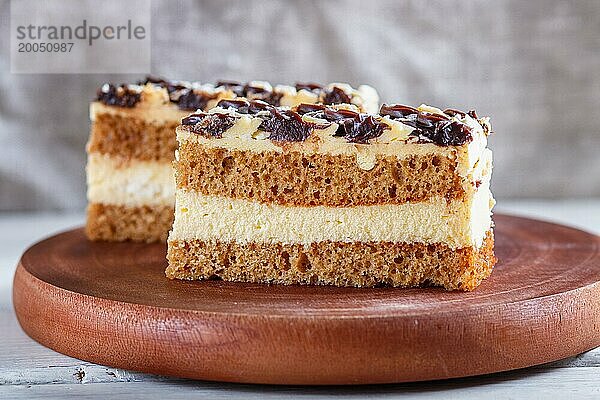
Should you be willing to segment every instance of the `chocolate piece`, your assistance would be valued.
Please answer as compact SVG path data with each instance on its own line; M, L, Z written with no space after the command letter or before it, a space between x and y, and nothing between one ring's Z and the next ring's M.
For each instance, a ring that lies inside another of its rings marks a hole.
M323 119L329 122L333 122L337 123L346 118L355 118L358 114L349 110L337 110L331 109L324 105L316 104L300 104L295 110L302 115L307 115L314 118ZM340 124L334 136L345 136L346 132L343 125Z
M140 85L144 85L150 83L156 86L166 89L168 93L171 102L179 104L182 97L184 97L184 102L190 100L186 100L185 97L187 95L192 91L190 82L180 81L172 81L161 78L148 75L145 80L137 83ZM184 108L180 106L179 108L183 110L192 110L197 108Z
M402 123L415 128L409 135L418 138L418 142L423 143L431 142L440 146L460 146L472 140L472 136L471 129L466 125L458 121L452 121L449 116L419 111L411 107L400 105L392 105L390 106L383 104L380 110L380 115L389 117ZM457 110L448 109L449 114L453 115L463 113Z
M449 108L442 111L446 114L452 116L459 115L462 117L469 115L468 116L476 120L481 123L481 119L477 116L477 114L475 110L471 110L467 112L455 109Z
M349 118L341 120L340 125L345 131L344 137L348 142L367 144L368 140L376 138L382 135L384 130L389 128L387 125L380 122L373 116L365 114L359 114L358 116L352 119Z
M203 91L197 90L187 90L181 94L178 98L176 102L180 110L190 110L205 109L209 101L214 99L218 96L213 93L208 93Z
M481 126L483 130L485 135L489 135L491 132L491 126L487 118L479 118L475 110L471 110L466 113L462 111L454 109L444 109L444 113L452 116L459 115L464 118L467 115L476 120Z
M308 105L304 104L297 107L298 112L312 117L326 120L329 122L340 124L334 136L339 136L344 137L347 141L355 143L368 143L368 140L381 136L384 130L389 129L387 125L377 120L375 116L365 114L361 114L350 110L340 109L338 110L321 105Z
M322 89L322 85L314 83L296 83L295 86L296 91L305 90L313 92L320 93Z
M351 119L356 119L360 117L359 113L349 110L342 109L338 110L334 109L326 108L323 113L323 118L331 122L338 122L342 120Z
M488 135L492 133L492 128L490 123L489 118L480 118L477 120L482 127L483 131L485 135Z
M267 90L261 87L252 86L248 84L244 86L244 92L243 96L251 100L261 100L265 102L274 106L280 105L280 101L283 96L283 94L271 90Z
M170 95L173 93L191 89L189 82L179 81L174 81L166 80L162 78L151 76L146 76L145 81L138 82L139 85L144 85L150 83L160 87L165 88Z
M283 95L284 94L263 88L265 87L251 85L250 83L243 84L235 81L218 81L215 87L222 87L233 91L237 96L246 98L250 100L261 100L275 106L280 105L280 101Z
M272 107L269 111L271 112L271 117L266 119L261 123L260 128L264 131L270 133L269 139L275 141L304 141L309 137L316 125L314 124L303 121L301 116L298 113L291 110L278 110Z
M223 99L218 102L217 105L218 106L226 109L231 108L235 110L241 114L247 114L254 115L264 111L268 111L273 108L273 106L261 100L257 100L249 101L245 99Z
M163 78L151 75L146 75L145 79L137 82L138 85L144 85L148 83L151 83L156 84L160 86L165 85L168 81L164 79Z
M104 84L97 92L96 101L100 101L106 105L131 108L135 106L141 99L141 93L138 91L130 89L128 85L122 83L119 87L112 84Z
M450 108L446 108L448 109L443 110L444 113L451 116L459 115L459 116L463 117L468 114L460 110Z
M217 102L217 106L222 108L227 109L231 108L242 114L249 114L249 102L243 99L224 99Z
M268 98L267 98L263 100L270 104L275 106L279 106L281 103L281 98L283 97L283 93L281 93L273 91Z
M253 86L249 84L245 84L243 88L243 95L250 100L256 99L259 100L263 100L263 97L268 97L272 91L260 86Z
M226 89L232 90L236 95L236 96L245 97L244 94L244 89L245 85L239 82L235 81L218 81L215 85L215 87L222 87Z
M254 101L249 102L248 111L249 114L254 114L252 115L258 114L262 112L268 111L271 112L274 108L275 107L263 101L258 100L254 100Z
M326 104L337 104L344 103L351 104L351 97L347 94L340 88L334 86L332 89L328 89L324 90L323 103Z
M352 118L357 117L358 113L351 110L340 109L340 110L333 109L321 104L301 104L296 107L296 112L302 115L308 114L310 116L316 118L324 119L330 122L336 122L341 119L348 118Z
M397 119L406 118L414 114L418 114L418 109L408 106L396 104L394 105L389 105L383 104L380 109L380 115L384 116L388 116L393 119Z
M191 84L184 81L171 81L160 78L159 77L147 76L145 81L138 83L141 84L146 84L150 83L167 90L171 102L177 104L179 109L183 110L194 111L198 109L205 109L209 101L216 98L216 94L204 92L204 91L192 89Z
M274 141L302 141L306 140L317 126L316 124L303 121L301 114L293 110L279 109L263 101L255 100L249 102L245 100L221 100L217 105L224 108L232 108L241 114L256 115L264 120L259 128L264 131L270 133L269 138Z
M189 126L191 132L207 137L222 138L222 134L234 125L236 121L236 118L228 114L214 113L211 114L203 113L193 114L183 119L182 120L182 125Z
M430 129L417 128L410 134L413 135L417 133L422 136L434 143L441 146L460 146L472 140L471 129L466 125L457 121L445 121L440 124L436 124Z

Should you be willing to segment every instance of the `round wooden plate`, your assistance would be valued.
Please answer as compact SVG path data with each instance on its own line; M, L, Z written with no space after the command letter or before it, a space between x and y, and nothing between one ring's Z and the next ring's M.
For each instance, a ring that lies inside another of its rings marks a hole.
M14 279L14 307L23 330L34 339L53 350L84 360L122 368L172 376L234 382L289 384L356 384L401 382L469 376L525 367L572 356L600 345L600 237L577 230L536 220L496 215L496 250L499 261L491 277L472 293L449 292L436 288L412 289L385 288L365 289L299 286L275 286L214 281L194 282L172 281L165 278L165 246L127 243L90 243L79 228L44 240L24 252Z

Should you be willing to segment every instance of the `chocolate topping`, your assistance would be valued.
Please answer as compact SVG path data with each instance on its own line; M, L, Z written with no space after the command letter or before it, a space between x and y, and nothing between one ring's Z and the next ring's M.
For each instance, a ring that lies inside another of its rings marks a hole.
M258 100L248 101L240 99L234 100L221 100L217 105L222 108L234 110L240 114L245 114L257 116L263 120L259 127L263 131L270 133L269 138L274 141L302 141L306 140L318 125L313 123L303 121L302 116L295 111L286 109L277 108L263 101ZM235 117L224 113L201 113L194 114L182 120L182 125L192 126L191 130L196 133L204 134L212 128L217 130L217 132L208 132L212 137L221 137L223 132L231 127L235 122ZM217 122L214 116L218 116L222 120ZM205 122L208 118L212 122Z
M458 121L453 121L449 116L419 111L411 107L400 105L392 105L390 106L383 104L380 110L380 115L389 117L411 127L415 128L410 134L410 136L417 137L419 142L425 143L430 142L440 146L457 146L462 145L472 140L471 128L464 124ZM448 110L450 115L455 115L462 112L455 110Z
M124 84L117 86L111 84L106 84L97 91L96 101L100 101L106 105L132 108L141 100L141 95L140 91L132 90L128 85Z
M324 90L323 101L324 104L335 104L346 103L351 104L351 97L347 94L340 88L334 86L334 87L330 89Z
M235 108L239 113L250 114L256 114L261 111L269 111L269 115L260 117L265 119L259 128L271 134L269 139L277 141L305 141L315 128L322 129L327 128L328 124L320 124L304 121L301 116L306 115L313 118L322 119L330 123L337 123L339 126L335 136L340 136L353 143L367 143L369 139L379 137L388 126L380 121L374 116L343 109L336 109L318 104L302 104L291 110L280 110L265 103L255 101L248 103L241 100L234 101L222 100L218 105L224 108Z
M201 135L207 137L221 138L223 133L233 126L236 122L236 118L227 114L215 113L212 114L203 113L199 114L193 114L183 119L182 120L182 125L190 126L190 130L193 132Z
M343 137L347 142L366 144L372 139L380 137L390 126L381 117L386 116L415 128L409 135L418 143L432 143L442 146L456 146L464 144L472 140L471 127L451 117L458 114L467 115L457 110L448 110L448 115L432 113L401 105L382 105L379 115L364 114L346 109L340 109L320 104L301 104L295 108L275 107L264 101L256 100L234 99L232 100L222 100L216 105L224 109L234 110L240 114L251 115L263 119L258 129L270 133L269 140L281 142L296 142L305 141L315 129L325 129L335 123L339 126L334 136ZM222 112L205 113L201 112L183 119L182 124L191 126L190 131L212 137L222 137L222 133L235 124L236 116ZM310 119L324 120L316 123Z
M148 75L144 80L136 82L140 85L151 84L167 90L170 102L178 105L180 110L190 110L205 109L210 101L218 97L218 93L198 87L201 85L183 81L170 80ZM256 84L233 81L218 81L213 87L232 91L236 96L247 98L251 100L260 100L275 106L280 106L284 91L272 88L268 85L264 87ZM106 92L99 91L97 100L109 105L132 107L140 100L140 94L135 91L129 91L127 85L115 86L110 84ZM314 83L295 83L296 90L308 90L320 96L325 104L351 103L352 98L341 89L337 87L325 90L321 85ZM117 88L123 88L120 92Z

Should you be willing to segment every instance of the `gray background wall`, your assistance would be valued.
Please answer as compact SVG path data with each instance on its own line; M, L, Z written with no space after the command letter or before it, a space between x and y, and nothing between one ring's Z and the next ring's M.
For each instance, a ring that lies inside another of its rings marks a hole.
M367 83L377 87L384 101L478 109L479 115L490 115L496 135L490 141L495 154L494 191L498 198L533 197L550 198L600 196L600 0L579 1L345 1L190 1L166 2L153 1L152 39L152 74L211 82L220 79L262 79L282 83L301 81ZM138 80L141 76L107 75L10 75L9 44L9 1L0 0L0 210L51 209L75 209L85 207L84 148L88 132L88 104L98 85L107 80L118 82Z

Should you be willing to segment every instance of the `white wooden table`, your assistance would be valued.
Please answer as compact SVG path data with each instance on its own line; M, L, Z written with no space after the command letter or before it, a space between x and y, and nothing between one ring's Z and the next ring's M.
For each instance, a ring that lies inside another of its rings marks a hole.
M278 386L243 385L173 379L121 370L88 363L59 354L36 343L22 332L16 320L11 303L12 278L15 266L22 251L32 243L55 232L79 225L83 222L83 214L0 214L0 399L64 398L68 397L101 399L114 398L178 399L199 398L275 398L299 396L313 398L332 398L344 395L357 398L413 398L442 399L518 398L535 399L555 398L559 399L576 398L600 399L600 348L567 360L527 369L478 377L423 383L350 387L329 387L321 388ZM579 227L600 234L600 200L579 200L575 201L535 201L501 202L496 211L537 217Z

